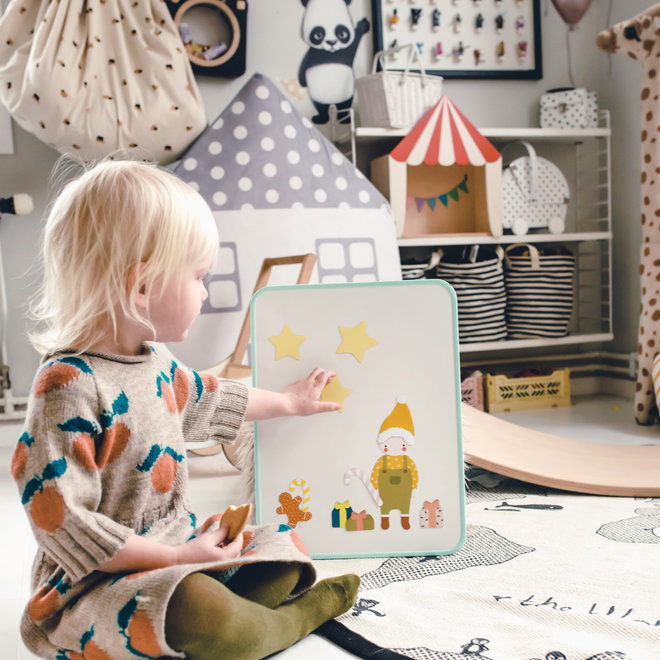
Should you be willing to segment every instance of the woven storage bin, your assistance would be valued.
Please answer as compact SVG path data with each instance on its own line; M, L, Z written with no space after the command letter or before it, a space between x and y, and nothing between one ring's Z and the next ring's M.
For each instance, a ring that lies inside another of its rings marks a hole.
M443 78L439 76L426 74L417 50L411 43L379 52L375 54L371 74L356 79L355 84L361 125L370 127L393 128L408 128L417 122L441 97ZM404 71L387 70L387 63L391 56L402 50L408 50L407 62ZM420 70L419 74L409 72L414 59L418 60L416 65ZM378 64L382 70L377 72Z
M526 377L512 377L502 374L494 375L486 374L486 392L487 408L489 412L495 412L564 406L570 405L570 373L568 369L558 369L547 375L537 375Z
M505 314L506 302L503 268L503 252L500 246L494 251L482 246L473 246L454 250L448 249L440 251L441 259L436 269L437 277L448 282L456 292L458 317L459 341L463 343L495 341L505 339L507 335Z
M539 338L556 338L567 334L574 301L573 279L575 270L575 256L564 248L550 248L543 252L530 244L514 244L505 249L505 258L504 279L506 287L506 320L509 339Z

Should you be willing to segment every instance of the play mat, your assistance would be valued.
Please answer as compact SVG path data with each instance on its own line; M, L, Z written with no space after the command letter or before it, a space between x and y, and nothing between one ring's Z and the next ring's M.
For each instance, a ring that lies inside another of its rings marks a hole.
M647 660L658 657L660 646L660 609L657 586L658 554L660 547L660 498L605 497L562 492L503 477L479 468L467 467L467 538L464 547L453 555L317 561L321 577L352 570L361 576L362 584L355 606L342 617L325 625L322 633L340 646L363 658L438 660L477 658L484 660Z

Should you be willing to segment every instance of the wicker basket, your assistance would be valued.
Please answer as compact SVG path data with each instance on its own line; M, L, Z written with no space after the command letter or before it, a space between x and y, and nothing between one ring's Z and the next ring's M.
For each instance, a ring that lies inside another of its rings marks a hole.
M526 377L512 377L502 374L494 375L486 374L486 391L488 412L495 412L564 406L570 405L570 371L566 369L558 369L548 375L537 375Z
M411 43L379 52L374 57L372 73L356 79L355 84L361 125L370 127L391 128L410 128L441 98L443 77L435 75L427 75L419 58L418 50ZM398 52L405 49L409 51L405 70L388 70L385 65L388 58ZM421 73L410 73L410 66L415 58ZM382 70L376 71L379 63Z

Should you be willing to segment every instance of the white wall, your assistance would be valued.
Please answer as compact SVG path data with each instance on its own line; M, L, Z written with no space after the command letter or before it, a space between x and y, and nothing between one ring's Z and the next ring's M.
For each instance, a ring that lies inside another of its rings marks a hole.
M595 45L596 34L607 25L608 2L602 0L592 4L570 39L575 84L598 90L601 106L612 110L614 156L615 282L615 349L628 352L636 349L636 318L639 307L637 264L639 233L639 89L640 67L623 55L608 57L598 51ZM15 154L0 155L1 197L24 191L33 196L36 208L32 215L20 217L4 216L0 225L0 236L9 304L8 350L15 395L26 395L38 360L25 337L25 300L34 291L35 279L28 271L36 260L41 217L45 208L49 176L58 154L14 125ZM548 0L543 0L542 11L543 79L538 81L485 81L447 80L444 88L457 105L476 125L482 127L537 126L538 98L547 88L569 85L565 26ZM249 0L247 73L239 80L226 80L210 77L198 78L210 120L219 114L253 72L261 72L274 79L296 78L298 65L305 51L299 29L303 11L302 5L294 0ZM614 2L611 22L625 19L644 9L647 1ZM370 68L372 41L369 33L363 40L355 62L356 75L362 75ZM371 0L353 0L349 10L356 21L364 16L371 17ZM312 114L312 105L306 99L298 105L307 114Z

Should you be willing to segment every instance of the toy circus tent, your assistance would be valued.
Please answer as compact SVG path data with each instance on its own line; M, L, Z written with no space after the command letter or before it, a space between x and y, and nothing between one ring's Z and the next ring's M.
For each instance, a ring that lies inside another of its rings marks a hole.
M176 173L201 193L213 210L220 233L221 246L218 262L208 280L209 297L186 342L173 348L180 358L196 368L210 367L232 354L263 260L269 258L314 253L318 259L310 282L345 282L401 279L399 256L396 240L394 222L388 202L362 173L353 166L307 119L301 116L268 78L256 73L228 106L187 152L176 168ZM273 270L268 284L294 284L297 278L300 266L284 266Z
M429 110L390 153L371 162L371 178L382 193L390 200L399 236L417 236L429 234L468 233L483 233L497 235L502 234L501 156L493 146L445 95Z

